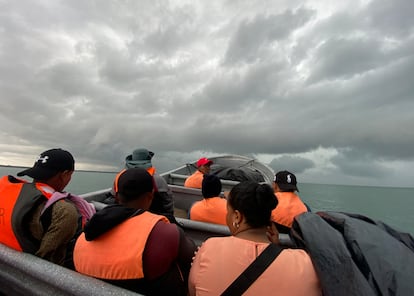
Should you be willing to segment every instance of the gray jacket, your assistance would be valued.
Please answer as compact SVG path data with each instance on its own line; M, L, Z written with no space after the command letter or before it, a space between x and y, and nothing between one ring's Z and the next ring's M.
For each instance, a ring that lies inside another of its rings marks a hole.
M382 222L374 221L367 217L361 215L335 212L325 212L311 213L307 212L296 217L290 234L292 239L298 247L306 249L309 253L319 277L324 295L414 295L414 239L410 234L398 232Z

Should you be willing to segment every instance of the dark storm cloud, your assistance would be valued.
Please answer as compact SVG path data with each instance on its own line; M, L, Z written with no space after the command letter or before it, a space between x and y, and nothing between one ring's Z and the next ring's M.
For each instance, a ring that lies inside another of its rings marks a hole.
M381 44L375 40L368 40L364 38L344 39L332 38L334 39L327 40L317 51L314 58L314 65L316 65L313 69L312 74L309 78L309 82L312 83L327 79L333 80L342 79L349 79L356 75L364 75L364 73L379 67L384 67L385 54L375 49L379 49Z
M353 2L292 1L264 2L260 1L192 2L173 1L166 3L143 1L124 2L110 1L103 4L93 1L51 1L1 2L0 8L0 94L2 101L0 116L1 147L12 147L0 152L0 158L16 147L24 147L30 152L58 146L71 150L78 162L95 167L119 167L127 154L137 147L147 147L156 152L160 166L166 168L196 159L202 154L213 155L224 153L271 155L275 166L289 166L313 182L312 173L334 183L337 176L340 181L354 182L384 180L384 168L391 168L395 177L400 169L410 175L403 163L414 163L414 118L411 114L413 109L414 78L414 19L409 16L414 7L410 0Z
M278 158L273 159L270 163L269 166L273 168L275 172L281 171L283 170L287 170L295 174L303 173L306 170L315 167L315 163L311 160L303 157L285 155Z
M302 26L308 22L313 13L311 10L305 9L299 9L295 11L288 10L281 14L277 15L257 15L251 20L242 20L236 32L231 38L224 62L230 65L234 63L242 62L253 63L263 58L263 52L265 49L286 38L296 29Z
M392 2L386 1L371 1L368 6L364 10L360 12L359 16L380 35L400 37L404 40L407 35L411 34L414 27L414 21L411 13L414 9L414 3L409 0L397 0Z

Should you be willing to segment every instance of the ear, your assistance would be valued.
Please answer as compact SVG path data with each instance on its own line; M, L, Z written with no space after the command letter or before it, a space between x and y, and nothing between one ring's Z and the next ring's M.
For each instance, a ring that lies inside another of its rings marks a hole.
M240 211L236 210L234 212L234 218L235 220L233 221L237 224L241 224L241 223L243 219L243 215Z
M65 178L71 177L71 175L72 175L74 171L66 170L62 172L61 171L61 176Z

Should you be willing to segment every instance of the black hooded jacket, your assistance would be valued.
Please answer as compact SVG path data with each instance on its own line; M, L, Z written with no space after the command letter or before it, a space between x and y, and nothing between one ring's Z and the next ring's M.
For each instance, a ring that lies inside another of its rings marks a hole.
M157 225L163 225L163 222L158 222L152 231L150 236L147 241L143 256L144 279L118 280L105 280L108 282L127 289L147 295L186 295L187 291L187 279L191 265L191 259L196 249L194 242L187 237L181 228L173 224L168 224L175 227L176 240L171 238L171 231L167 232L161 230ZM91 241L98 239L101 235L106 233L116 226L133 217L142 214L145 210L138 210L117 204L108 206L97 212L84 227L85 239ZM154 269L158 275L160 269L166 271L156 277L148 277L147 272L149 269L153 271L148 274L154 274ZM150 260L156 264L146 263L145 258L157 258ZM165 256L158 256L161 251ZM135 230L139 232L139 224ZM168 239L162 235L167 233ZM173 263L169 262L172 257ZM154 249L148 246L156 247ZM175 246L176 242L179 245Z
M306 249L309 253L319 277L324 295L346 296L359 295L414 295L414 240L412 236L406 233L400 233L382 222L377 222L361 215L336 212L325 212L311 213L307 212L296 217L290 235L298 247Z

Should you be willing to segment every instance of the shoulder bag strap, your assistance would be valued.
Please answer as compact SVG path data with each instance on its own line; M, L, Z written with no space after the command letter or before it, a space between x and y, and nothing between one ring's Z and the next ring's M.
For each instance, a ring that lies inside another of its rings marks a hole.
M227 296L242 295L250 286L266 269L276 258L280 253L284 249L278 245L271 243L247 268L243 272L220 296Z

